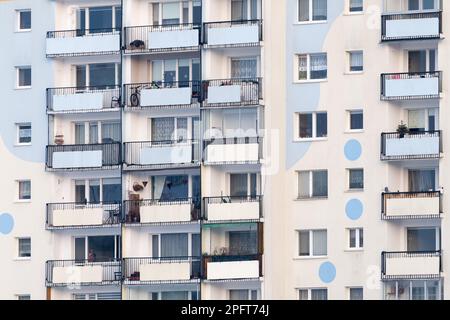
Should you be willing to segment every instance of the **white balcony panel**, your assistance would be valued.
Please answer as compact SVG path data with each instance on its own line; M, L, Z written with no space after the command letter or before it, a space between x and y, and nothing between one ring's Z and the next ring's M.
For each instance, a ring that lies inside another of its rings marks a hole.
M416 77L418 78L404 79L386 79L385 88L385 97L389 97L420 96L439 95L439 77L424 78Z
M186 88L176 88L154 89L143 89L141 92L141 106L152 106L175 105L186 105L191 104L192 89L189 87Z
M207 150L207 161L212 163L217 162L255 162L259 160L259 144L255 143L249 144L212 144L208 145Z
M53 152L52 166L54 169L63 168L89 168L102 167L102 150L96 150L92 151L81 151L59 152Z
M259 219L260 215L260 204L258 200L253 202L243 202L221 203L209 203L207 208L208 212L208 221L239 220L254 220Z
M104 212L102 208L83 208L82 207L69 210L53 210L53 226L59 227L60 226L83 226L98 225L102 225L103 221L103 216Z
M256 261L243 261L221 262L207 262L207 279L210 280L242 279L259 278L259 261L255 260Z
M440 201L439 197L425 197L421 198L419 197L417 198L394 198L386 199L386 215L396 217L394 216L417 215L439 215L440 211Z
M158 262L146 264L141 264L139 267L140 277L140 281L167 281L186 280L190 280L191 270L191 266L190 262L170 262L158 261Z
M140 154L140 164L143 165L169 164L190 163L192 160L192 145L171 145L166 147L157 146L151 147L142 147Z
M400 138L386 139L386 156L397 156L420 155L436 155L440 153L440 140L438 136L414 135L405 135L405 138Z
M439 256L423 257L419 256L415 257L411 256L412 257L386 257L386 275L389 276L417 275L434 275L440 273L440 260Z
M416 37L435 36L439 36L439 17L433 18L409 19L387 20L386 25L386 37L391 38L405 38Z
M78 266L56 267L53 268L53 283L98 283L102 282L103 268L101 265L89 265L87 266Z
M259 43L259 25L234 25L236 26L226 27L209 28L207 32L208 32L208 45L233 45L238 44Z
M95 110L104 108L103 101L103 93L99 92L94 93L82 93L63 95L57 95L53 96L53 111L67 111L90 110Z
M208 87L208 97L207 102L211 104L216 103L236 103L241 102L241 89L240 85L225 85L223 86L212 86Z
M187 222L191 221L191 204L178 204L168 205L160 204L162 205L142 206L140 208L140 223L149 223L172 222Z
M79 54L109 52L120 51L120 34L107 34L105 35L98 35L74 37L60 38L46 38L46 55Z
M199 45L199 33L197 29L192 29L188 30L184 30L162 31L157 31L149 32L148 37L148 43L149 49L157 49L174 48L193 47Z

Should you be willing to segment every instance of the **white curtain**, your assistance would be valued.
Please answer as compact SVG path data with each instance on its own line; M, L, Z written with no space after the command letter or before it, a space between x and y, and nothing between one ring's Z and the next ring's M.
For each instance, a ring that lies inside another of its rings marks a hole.
M172 140L174 131L174 118L168 117L166 118L153 118L152 121L152 141L165 141Z
M83 123L81 124L75 124L75 144L84 144L85 142L85 124Z
M159 200L161 197L162 193L165 183L165 176L156 176L154 177L153 178L153 196L155 200Z
M89 143L94 144L98 143L99 142L98 135L98 124L96 123L90 123L89 126Z
M301 55L297 58L299 59L298 61L299 67L298 65L299 71L299 80L306 80L307 78L307 73L308 69L307 62L307 55Z
M19 182L19 198L22 199L30 199L31 197L31 182L29 181L23 181Z
M167 3L163 3L162 6L162 23L163 25L168 24L176 24L180 23L180 6L179 2L171 2Z
M313 256L323 256L327 255L327 231L325 230L314 230L313 233Z
M350 12L357 11L361 11L361 10L363 6L363 0L350 0L350 6L349 4L350 10Z
M310 57L310 61L311 79L317 79L326 78L327 76L327 54L325 53L322 53L318 54L311 54Z
M235 289L229 291L230 295L230 300L249 300L249 293L247 289Z
M310 254L310 231L299 231L299 256L309 256Z
M299 172L298 190L298 194L299 198L305 198L310 197L310 172L308 171L301 171L303 172Z
M161 234L161 257L188 257L188 233L176 233L174 234Z
M327 289L311 289L311 300L327 300Z
M188 125L187 118L177 118L177 140L186 141L188 137Z
M255 79L257 76L257 59L255 58L243 58L241 59L233 59L231 62L231 74L233 79Z
M120 123L102 123L102 141L103 143L118 142L120 141L121 133L121 128Z
M363 52L357 51L359 52L351 52L350 57L350 65L353 70L351 71L358 70L362 70L363 66Z
M309 21L309 1L311 0L298 0L298 21L300 22Z
M313 21L324 20L328 19L327 18L327 0L313 0Z

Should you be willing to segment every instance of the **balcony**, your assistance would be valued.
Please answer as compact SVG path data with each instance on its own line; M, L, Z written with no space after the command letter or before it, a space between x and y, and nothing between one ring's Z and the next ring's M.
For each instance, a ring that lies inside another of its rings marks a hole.
M381 160L403 160L426 159L435 159L440 157L442 150L441 131L430 131L428 132L421 132L404 134L398 133L382 133L381 138Z
M131 110L158 108L182 108L199 106L201 94L201 81L180 81L167 83L159 82L145 83L125 84L125 107Z
M262 158L262 138L258 137L245 137L241 138L215 138L208 140L204 140L204 164L213 164L217 165L224 164L259 164Z
M47 88L47 113L78 113L87 112L110 111L118 110L120 108L121 90L120 86L113 85L111 86L99 86L52 88Z
M386 280L391 279L431 279L440 278L442 270L441 257L441 251L429 251L425 252L382 252L382 279Z
M199 165L199 153L200 153L198 140L183 140L173 141L170 140L166 141L138 142L129 142L125 143L125 162L127 170L145 170L169 168L191 167L195 167Z
M439 98L442 91L442 72L438 71L434 72L406 73L399 73L381 74L381 100L401 100L424 99L428 99Z
M234 21L214 22L204 23L204 47L207 48L242 47L255 46L259 46L262 39L262 20L244 20L242 21Z
M146 199L142 200L129 200L124 202L125 216L125 222L127 225L172 224L193 223L199 221L200 215L200 206L199 199L195 198L186 198L188 199L170 200L150 200Z
M51 203L47 204L47 210L46 225L47 229L71 229L101 227L110 227L119 226L121 220L121 205L112 203L101 203L88 203L84 204L80 203Z
M223 196L221 197L208 197L204 198L205 205L204 210L204 215L205 223L211 223L241 221L248 221L259 222L262 218L262 196L236 197L231 197Z
M442 194L438 191L431 191L427 192L405 192L383 193L382 196L382 219L385 220L420 219L437 219L441 217L442 211Z
M201 257L165 257L163 258L124 258L124 283L129 285L150 284L179 283L184 283L199 282L201 271L200 273Z
M46 262L46 286L48 287L82 285L80 286L93 285L120 285L122 280L121 261L97 262L90 262L86 260L55 260Z
M201 27L193 24L175 24L171 25L139 26L125 27L124 36L125 54L158 53L188 51L197 51L200 47L200 41Z
M253 79L228 79L208 80L203 82L203 107L207 108L222 107L249 106L260 106L260 101L263 97L262 92L262 78L255 78Z
M262 275L262 255L258 254L253 255L236 255L238 256L231 255L203 256L205 277L206 280L219 281L247 279L259 279Z
M121 163L121 143L105 143L103 144L90 144L68 145L48 145L46 149L46 169L49 171L63 171L84 170L115 169L120 167Z
M121 34L119 30L113 29L89 29L83 30L79 29L77 30L53 31L47 32L46 43L46 57L53 57L84 56L100 55L120 54L120 40Z
M405 13L383 14L382 17L382 29L381 40L384 41L412 40L433 39L440 39L442 32L442 11L435 11L433 12L421 12Z

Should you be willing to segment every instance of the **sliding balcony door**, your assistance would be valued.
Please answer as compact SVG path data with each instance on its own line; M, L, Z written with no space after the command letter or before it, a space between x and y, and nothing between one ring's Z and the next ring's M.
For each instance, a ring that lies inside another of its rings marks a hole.
M436 251L440 250L439 229L435 228L407 228L407 252L413 252Z

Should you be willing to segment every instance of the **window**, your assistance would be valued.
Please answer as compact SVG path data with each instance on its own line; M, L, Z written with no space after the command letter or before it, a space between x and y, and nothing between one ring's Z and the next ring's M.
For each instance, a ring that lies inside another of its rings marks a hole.
M298 22L327 21L327 0L298 0Z
M231 20L234 21L257 20L260 15L259 12L259 7L258 0L231 0Z
M363 0L349 0L349 12L352 13L362 12L363 10Z
M316 256L327 256L327 230L302 230L297 233L299 233L299 256L311 257Z
M349 183L348 187L350 190L355 189L363 189L364 187L364 170L362 169L349 169L348 172Z
M231 78L236 79L256 79L258 72L258 65L256 57L245 57L241 58L231 58Z
M160 292L151 292L149 293L150 297L149 296L150 300L180 300L178 301L187 300L198 300L198 292L196 291L162 291Z
M440 250L440 228L407 228L407 251L411 252L430 251L435 251Z
M31 238L19 238L18 241L18 257L23 258L31 257Z
M99 33L112 32L114 27L116 30L120 30L122 17L121 7L104 6L106 7L99 7L79 8L76 13L77 15L76 19L77 23L77 36L82 36L86 34L87 28L89 33Z
M347 289L349 289L349 300L363 300L363 288L361 287L352 287Z
M362 72L363 70L363 51L350 51L349 53L348 51L349 61L349 71L352 72Z
M21 123L16 125L17 127L17 144L21 144L19 145L26 144L30 144L32 139L31 136L32 131L31 130L31 123Z
M349 111L349 129L352 130L363 130L364 126L363 119L363 111L361 110L356 110L354 111Z
M79 293L73 294L72 299L75 300L121 300L121 293L119 292L105 292L101 293Z
M443 292L442 288L442 284L440 280L400 280L398 281L389 281L385 283L384 288L384 299L387 300L441 300Z
M319 138L327 138L327 112L311 112L309 113L302 113L298 114L298 138L302 139Z
M192 59L177 59L157 60L153 60L151 65L152 81L156 82L159 86L170 87L177 85L174 82L178 81L178 87L185 87L189 86L189 81L191 80L198 81L200 78L200 61L197 57Z
M31 198L31 181L29 180L20 180L22 181L18 181L18 199L21 200L30 200Z
M327 292L326 288L320 288L315 289L299 289L299 300L328 300Z
M328 178L327 170L316 170L312 171L299 171L299 191L298 195L299 199L311 198L320 197L328 197L328 182L327 178Z
M31 74L31 67L27 66L23 66L25 67L18 67L16 68L17 74L17 88L30 88L32 83Z
M233 290L229 290L229 300L258 300L258 292L257 290L239 289L231 289Z
M31 295L27 294L19 294L21 295L16 295L18 301L19 300L31 300Z
M18 31L30 31L31 29L31 10L19 10L18 12L17 10L18 24Z
M249 196L253 198L256 197L257 191L257 173L244 173L242 174L230 174L230 197L245 197Z
M88 236L86 237L79 237L75 238L75 260L77 261L100 262L104 262L113 261L121 258L121 243L120 236Z
M351 228L353 229L348 229L348 235L349 239L348 248L353 249L362 249L364 244L363 239L363 229L361 228Z
M298 62L297 60L298 67L298 71L297 80L301 81L314 80L323 80L327 78L327 53L316 53L314 54L302 54L298 55Z

